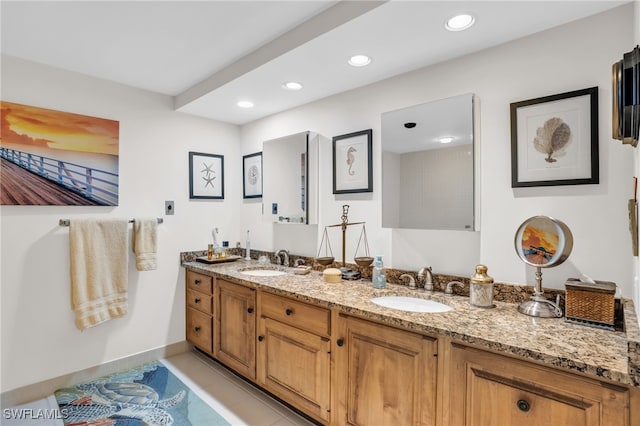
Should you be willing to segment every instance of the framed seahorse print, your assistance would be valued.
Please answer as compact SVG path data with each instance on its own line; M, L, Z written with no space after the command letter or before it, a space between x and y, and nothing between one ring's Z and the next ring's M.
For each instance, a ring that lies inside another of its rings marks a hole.
M355 132L338 136L332 137L333 149L333 194L357 193L362 192L373 192L372 175L372 129L368 129L361 131Z
M585 184L599 184L598 117L598 87L592 87L580 90L518 102L510 103L511 117L511 141L512 187L524 187Z

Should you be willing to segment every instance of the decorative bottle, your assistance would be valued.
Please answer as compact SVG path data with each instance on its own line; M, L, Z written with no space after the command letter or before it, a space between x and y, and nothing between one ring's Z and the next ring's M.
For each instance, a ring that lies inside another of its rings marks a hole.
M493 278L487 275L487 266L480 264L476 266L476 271L474 275L470 277L470 304L477 307L488 308L493 308L493 286L494 282Z
M247 230L246 245L246 254L245 258L246 260L250 260L251 258L251 251L250 238L249 236L250 232L251 231Z
M382 256L378 255L375 260L374 263L372 277L372 287L378 289L382 289L386 287L386 278L383 267L383 263Z

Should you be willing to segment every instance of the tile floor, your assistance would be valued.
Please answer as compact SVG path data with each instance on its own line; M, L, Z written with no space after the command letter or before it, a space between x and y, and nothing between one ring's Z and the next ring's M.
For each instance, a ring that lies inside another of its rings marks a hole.
M201 399L210 405L234 426L246 425L253 426L309 426L314 424L254 387L250 385L223 367L196 351L189 351L163 360L170 370L181 380L196 392Z

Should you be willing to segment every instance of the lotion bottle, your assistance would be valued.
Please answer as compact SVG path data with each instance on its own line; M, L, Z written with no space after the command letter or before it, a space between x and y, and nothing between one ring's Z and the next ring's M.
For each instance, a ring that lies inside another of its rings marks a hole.
M384 273L382 256L378 255L375 260L373 269L372 278L372 287L378 289L382 289L386 287L386 277Z

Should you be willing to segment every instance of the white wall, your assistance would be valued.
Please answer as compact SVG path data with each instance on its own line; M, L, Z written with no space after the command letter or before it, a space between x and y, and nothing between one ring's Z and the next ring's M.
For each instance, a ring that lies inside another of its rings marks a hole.
M2 69L2 100L116 120L120 121L120 202L118 207L1 206L2 257L1 262L2 392L158 347L184 340L184 273L179 264L179 251L206 249L212 226L219 226L222 239L240 240L239 225L233 214L242 198L238 127L173 112L171 98L3 56ZM159 226L158 270L138 273L131 255L129 269L129 313L121 319L113 320L82 332L75 328L70 306L68 228L58 226L59 218L97 217L140 217L145 216L164 217L164 223ZM225 201L189 201L188 158L189 150L225 155ZM164 200L175 200L175 216L164 216Z
M349 220L367 222L367 231L372 253L385 255L385 265L415 269L431 264L435 272L471 275L477 262L487 263L491 275L500 282L534 284L534 270L519 260L514 249L514 234L523 220L535 215L549 215L564 221L572 231L575 240L573 252L564 265L544 271L544 287L563 288L565 279L585 273L594 278L615 281L627 298L633 295L632 258L626 206L632 190L633 162L632 151L611 139L611 65L633 46L633 5L627 5L608 12L474 54L325 99L245 125L240 131L244 153L259 150L261 141L306 130L313 130L330 137L369 128L373 128L374 178L374 193L334 196L331 192L331 146L321 147L321 205L319 233L324 225L340 222L341 204L351 204ZM424 231L392 230L381 228L380 113L464 93L473 93L477 96L479 128L477 134L480 187L480 232ZM509 103L585 88L599 86L600 184L511 189ZM354 230L348 237L347 259L351 259L359 233ZM244 219L251 224L259 221L254 208L244 208ZM267 229L259 236L263 245L272 240ZM331 246L340 247L337 234Z
M178 252L206 248L212 226L219 226L222 239L244 242L246 228L251 230L253 248L273 250L274 238L274 225L262 223L261 200L242 200L241 155L261 151L263 141L308 130L330 137L373 128L374 193L334 196L332 192L330 142L321 146L320 207L317 237L325 225L339 223L343 204L350 204L349 220L366 221L371 254L383 254L387 265L415 269L431 264L436 272L470 275L478 261L488 264L490 274L502 282L533 284L533 272L516 258L512 238L521 221L536 214L549 214L566 222L573 231L576 246L567 263L545 273L545 286L561 288L565 279L583 272L597 279L617 281L625 296L633 295L633 264L626 209L633 173L633 150L611 140L611 64L634 46L632 5L476 54L312 103L238 128L173 112L171 98L10 58L2 57L2 100L118 120L120 124L120 207L59 207L1 206L1 248L2 392L184 339L184 272L179 266ZM480 190L480 232L424 231L396 231L381 228L380 113L428 101L471 92L478 96L478 149ZM165 216L160 229L159 270L139 273L130 262L130 314L80 333L74 326L69 304L68 229L58 227L59 218L163 216L164 200L175 200L176 216ZM510 186L509 103L599 85L601 184L513 190ZM188 150L225 155L225 201L188 201ZM360 230L349 230L347 260L352 257ZM339 239L332 235L334 253L339 259Z

